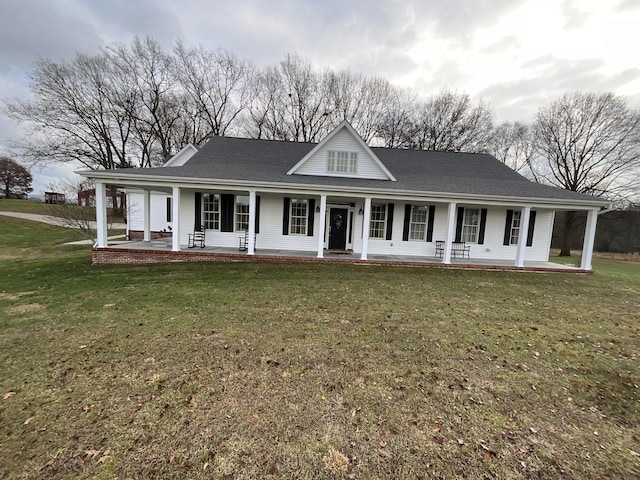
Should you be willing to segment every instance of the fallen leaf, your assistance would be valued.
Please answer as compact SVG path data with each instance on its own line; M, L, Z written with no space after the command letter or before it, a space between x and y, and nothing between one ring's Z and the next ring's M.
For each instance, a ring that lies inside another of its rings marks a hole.
M386 441L382 440L379 443L379 445L383 448L387 446L389 444Z
M15 395L17 393L13 391L10 391L3 394L3 400L5 400Z
M24 422L24 423L22 424L27 425L36 417L34 416L27 418Z
M84 349L87 348L87 345L80 345L79 347L80 349Z
M459 445L464 445L464 443L465 443L463 439L458 439L457 441Z
M633 441L637 442L635 443L640 443L640 437L636 436L638 435L633 435L632 437Z

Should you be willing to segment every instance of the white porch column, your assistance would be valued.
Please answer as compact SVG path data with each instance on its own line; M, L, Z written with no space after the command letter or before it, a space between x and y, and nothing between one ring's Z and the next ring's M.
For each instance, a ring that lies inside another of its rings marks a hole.
M150 228L150 190L143 190L143 206L144 228L144 235L143 240L148 243L151 239Z
M581 262L581 269L586 270L592 270L592 258L596 229L598 212L595 210L590 210L587 215L587 224L586 222Z
M256 193L255 189L254 190L249 191L249 215L248 236L247 255L255 255L255 227Z
M326 218L326 211L327 195L321 195L320 200L320 210L317 221L318 225L318 243L317 258L323 258L324 243Z
M526 243L528 235L529 222L530 216L530 206L522 207L521 214L519 232L515 263L515 266L520 267L524 267L524 263L526 250Z
M172 189L172 251L180 251L180 188L175 185Z
M107 247L107 220L106 197L106 187L104 183L96 181L95 186L96 220L97 247L102 248Z
M367 260L368 249L369 229L371 205L371 197L365 197L364 207L363 224L362 245L361 260Z
M452 243L454 238L455 222L455 217L457 204L454 202L450 202L448 205L447 230L446 236L445 249L443 257L443 264L451 264L451 257Z

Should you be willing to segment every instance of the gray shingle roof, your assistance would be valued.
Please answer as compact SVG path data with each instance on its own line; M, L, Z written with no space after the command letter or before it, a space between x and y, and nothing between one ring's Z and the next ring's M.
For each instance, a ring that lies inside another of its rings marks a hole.
M531 182L488 154L477 154L393 149L372 147L373 151L398 181L373 180L322 176L286 175L287 171L309 152L317 144L227 137L214 137L182 166L133 169L126 172L135 174L197 179L211 179L248 182L265 182L277 184L297 184L305 186L370 188L374 190L385 190L391 193L398 192L435 193L524 198L580 202L605 202L598 198Z

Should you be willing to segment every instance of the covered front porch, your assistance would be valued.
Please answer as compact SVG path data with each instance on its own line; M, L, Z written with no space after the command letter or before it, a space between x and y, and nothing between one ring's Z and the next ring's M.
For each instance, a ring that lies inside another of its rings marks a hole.
M144 222L144 241L115 246L106 239L105 184L96 181L96 201L98 234L93 263L137 263L183 261L265 259L325 260L335 262L434 265L470 268L495 268L515 270L572 270L547 261L551 229L538 227L535 241L532 220L545 214L547 228L551 225L554 211L563 208L556 204L540 206L516 204L487 199L480 202L463 199L426 198L404 195L363 195L355 192L299 191L265 188L248 190L212 188L202 185L174 186L130 184L143 191L142 210ZM150 215L150 193L159 190L168 194L167 217L171 218L171 239L151 240ZM588 214L582 262L578 271L590 271L598 209L590 208ZM199 228L206 229L206 248L187 249L187 237ZM466 248L466 258L456 256L455 244L460 243L461 231L464 244L466 231L473 237ZM244 253L233 247L241 236L247 239ZM216 205L211 212L206 208L205 195ZM341 227L341 248L333 241ZM467 220L466 211L476 212ZM332 252L341 249L349 253L337 254Z
M271 249L256 249L252 256L235 248L207 246L203 248L189 248L182 245L178 251L173 250L172 238L163 238L148 241L118 241L105 248L94 248L92 254L93 264L136 264L177 262L252 261L302 262L343 263L360 264L477 269L579 273L591 273L591 270L545 261L527 261L520 267L507 260L454 258L448 263L444 263L438 256L373 254L369 255L367 260L362 260L359 255L348 251L336 253L326 249L319 258L316 251L298 251Z

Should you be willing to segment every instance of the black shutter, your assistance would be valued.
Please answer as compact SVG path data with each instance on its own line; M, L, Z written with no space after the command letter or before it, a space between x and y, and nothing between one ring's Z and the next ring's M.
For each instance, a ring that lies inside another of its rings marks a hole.
M194 209L195 217L194 226L194 230L200 230L202 226L202 192L195 192L195 202ZM168 209L169 207L169 201L168 203Z
M433 240L434 218L435 216L435 206L431 204L428 208L428 219L427 228L426 241L428 242L432 242Z
M394 214L394 205L393 203L389 203L388 205L387 203L387 217L386 222L387 220L386 229L386 240L392 240L392 234Z
M315 199L309 199L307 203L308 203L308 219L307 232L307 236L313 236L314 232L314 227L315 205Z
M454 241L456 242L460 242L461 241L462 231L464 216L464 207L458 207L457 210L457 220L455 237Z
M283 219L282 234L284 235L288 235L289 233L289 220L290 200L292 200L288 197L284 197L283 214Z
M255 233L258 234L259 232L259 227L260 201L260 196L256 196L255 207L256 211L255 212L255 224L254 222Z
M532 211L530 212L529 223L528 232L526 246L532 246L533 241L534 229L535 225L536 211Z
M481 209L480 222L478 238L478 244L483 244L484 242L485 231L486 225L487 214L487 210L488 209L485 208Z
M507 211L505 225L504 236L503 241L503 245L507 246L510 245L511 229L513 218L514 210L508 209Z
M166 202L166 221L168 222L172 222L172 197L167 197Z
M410 222L411 212L412 206L409 204L405 204L404 220L403 233L403 241L408 241L409 237Z
M221 202L220 209L221 207L221 232L234 232L234 209L235 211L234 198L235 198L233 194L221 194L220 198Z

